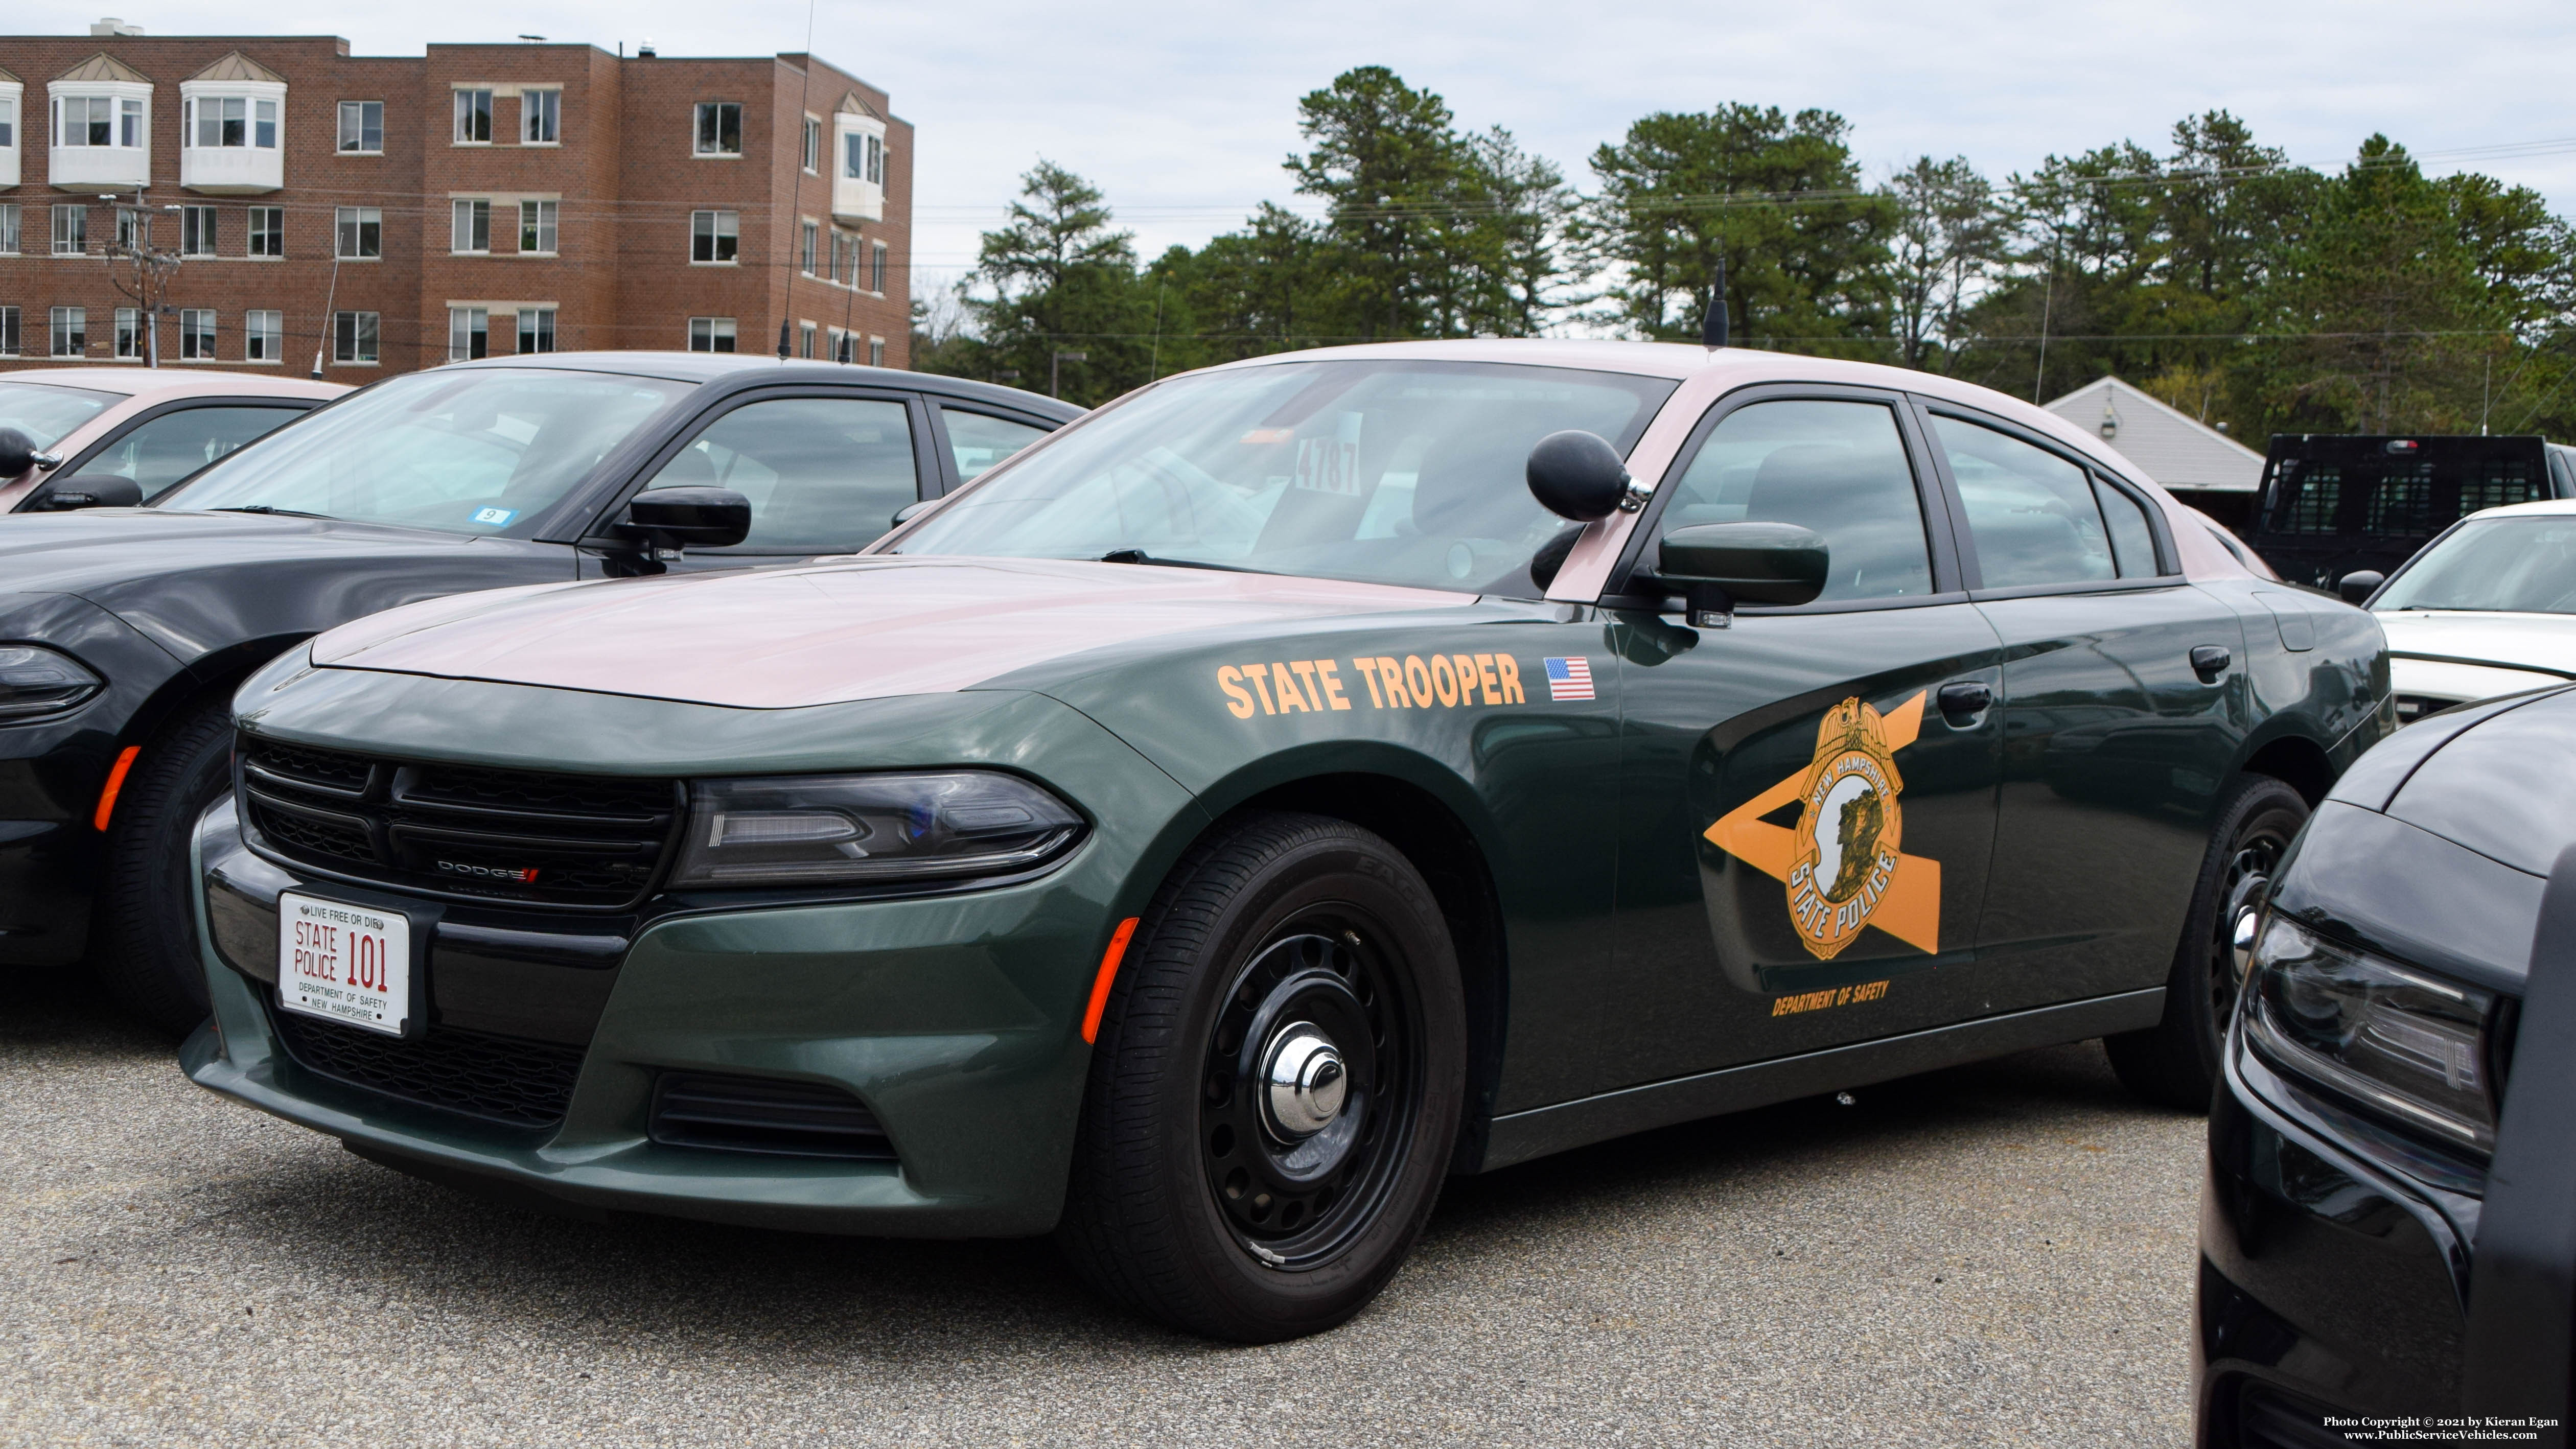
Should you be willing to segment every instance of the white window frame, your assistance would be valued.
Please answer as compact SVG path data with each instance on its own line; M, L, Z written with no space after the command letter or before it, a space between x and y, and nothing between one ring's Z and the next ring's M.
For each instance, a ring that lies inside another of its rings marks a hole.
M375 207L339 207L335 209L334 259L352 261L377 261L382 259L382 210ZM369 226L374 228L375 250L366 250Z
M740 102L724 101L699 101L694 104L691 137L691 155L703 158L739 158L743 153L743 107ZM732 109L734 121L734 147L729 150L722 148L722 113L727 108ZM710 119L714 122L714 137L709 137Z
M264 260L279 260L284 258L284 208L280 206L253 206L246 209L246 256ZM268 250L260 250L263 240L270 246Z
M561 87L524 87L520 92L519 143L524 146L552 147L561 145ZM534 134L541 129L544 134Z
M218 360L218 318L215 308L187 308L179 312L179 351L181 361L213 362Z
M283 312L275 309L249 309L243 314L244 362L277 364L283 362Z
M521 255L552 256L559 252L559 202L551 199L523 199L518 203L519 217L519 250Z
M208 258L218 256L218 207L192 204L181 208L181 256Z
M120 307L113 310L111 357L117 360L144 360L145 349L142 314L137 307Z
M0 305L0 357L16 357L22 355L23 342L21 309L14 305Z
M738 335L737 318L727 317L695 316L688 319L687 350L694 352L731 353L738 351ZM726 345L720 347L714 345L720 341Z
M332 357L335 364L350 366L375 366L381 363L381 313L369 311L342 310L334 313L331 321Z
M872 367L885 367L885 338L873 335L869 338L868 349L868 365Z
M817 276L820 262L820 224L817 220L800 218L800 271L807 276Z
M54 203L52 209L51 256L88 256L87 233L87 217L88 207L86 203Z
M491 355L489 343L489 309L481 306L449 306L448 362L473 360ZM473 350L478 336L481 342L481 352Z
M336 155L383 155L384 101L342 101L338 102L338 133L335 139ZM373 108L375 124L375 145L365 145L368 108ZM353 129L358 144L350 145Z
M144 99L111 91L97 92L83 91L58 94L51 96L52 143L60 149L145 149L148 145L148 105ZM88 128L97 124L96 109L103 104L108 108L109 140L96 144L89 139ZM81 104L80 130L76 139L64 119L65 106L73 101Z
M77 306L53 306L49 313L49 345L48 356L68 359L86 357L86 308ZM64 344L68 338L76 344L67 348Z
M451 130L451 145L479 147L492 145L495 101L494 88L487 86L460 85L453 87L453 118ZM473 102L475 96L481 99L480 121L483 134L479 139L471 135L477 114Z
M491 250L490 240L491 200L487 197L451 199L451 255L488 255Z
M870 263L870 284L867 289L871 294L881 296L885 294L885 281L889 248L887 244L881 241L871 242Z
M22 231L23 213L19 202L0 202L0 255L19 255L21 251L23 236Z
M558 351L558 322L557 309L552 307L523 307L517 312L515 326L517 355L528 355L551 353Z
M801 169L807 174L818 174L823 158L824 123L820 117L807 113L803 118L802 132Z
M231 93L183 95L182 141L183 149L280 149L280 103L277 98ZM238 106L242 140L225 139L222 128L236 119L230 112ZM216 139L208 142L203 133L209 125L215 129Z
M693 210L691 222L690 264L698 266L734 266L739 264L739 213L730 209ZM700 257L702 239L706 256Z

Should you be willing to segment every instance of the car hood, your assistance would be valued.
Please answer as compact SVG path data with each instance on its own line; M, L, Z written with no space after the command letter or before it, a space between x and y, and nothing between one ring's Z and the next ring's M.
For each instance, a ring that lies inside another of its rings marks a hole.
M2564 678L2576 678L2576 616L2532 613L2375 610L2394 656L2534 670Z
M2576 774L2563 766L2576 739L2576 690L2563 690L2500 706L2445 739L2408 774L2386 804L2385 813L2530 874L2547 876L2561 850L2576 842Z
M630 695L742 708L781 709L961 689L1062 657L1160 636L1227 627L1265 627L1347 615L1467 606L1474 595L1251 573L1053 560L869 557L794 567L496 590L398 608L330 631L313 644L314 664Z
M452 555L477 541L468 535L295 516L132 509L0 515L0 582L13 592L79 594L115 611L114 598L136 585L214 565L253 565L342 556L380 558L390 554Z

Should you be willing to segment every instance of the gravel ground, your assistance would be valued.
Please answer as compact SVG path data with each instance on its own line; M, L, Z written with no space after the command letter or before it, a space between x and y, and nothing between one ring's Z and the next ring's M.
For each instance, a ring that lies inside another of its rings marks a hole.
M2188 1441L2187 1344L2202 1122L2125 1099L2091 1043L1870 1088L1849 1108L1820 1099L1658 1132L1451 1184L1413 1261L1372 1309L1341 1331L1274 1348L1218 1347L1137 1323L1090 1301L1042 1242L915 1243L836 1239L648 1220L592 1225L485 1204L360 1161L332 1142L198 1092L177 1073L169 1044L41 988L0 983L0 1336L0 1444L708 1444L2178 1444Z

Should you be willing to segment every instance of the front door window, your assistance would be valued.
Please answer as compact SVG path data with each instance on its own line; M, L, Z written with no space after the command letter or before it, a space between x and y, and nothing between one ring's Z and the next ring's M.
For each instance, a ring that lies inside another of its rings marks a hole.
M844 553L854 551L889 529L892 512L920 498L908 411L904 403L867 398L773 398L741 406L717 418L665 465L648 486L716 486L738 491L751 501L754 522L739 552L783 554Z

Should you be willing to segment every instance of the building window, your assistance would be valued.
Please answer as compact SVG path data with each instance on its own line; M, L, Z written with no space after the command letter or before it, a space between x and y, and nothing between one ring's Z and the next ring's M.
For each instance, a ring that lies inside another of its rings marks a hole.
M217 207L191 205L182 208L181 224L182 240L181 251L184 256L214 256L218 254L217 235Z
M521 201L519 205L520 238L519 249L522 253L552 254L558 251L558 203L554 201Z
M15 306L0 306L0 356L17 356L21 354L22 346L20 309Z
M801 162L803 170L809 173L818 173L822 151L822 121L808 115L803 121Z
M490 201L486 199L457 199L452 202L452 253L488 254L490 248Z
M819 225L812 221L804 221L801 225L801 249L800 256L801 270L808 276L817 275L819 242Z
M80 357L86 353L85 308L56 306L50 310L51 335L50 352L55 357Z
M489 354L489 326L488 309L480 307L450 307L449 361L461 361L484 358Z
M255 257L283 257L283 207L255 206L248 208L249 234L248 255Z
M517 352L521 354L550 353L557 351L556 332L556 310L547 309L522 309L517 314Z
M61 96L53 98L55 145L66 147L119 147L136 150L144 145L143 104L139 99L120 99L107 96Z
M116 248L128 250L142 250L146 232L146 225L144 215L136 208L118 208L115 214Z
M885 366L885 339L873 336L869 339L868 350L868 365L875 367Z
M211 309L182 309L180 313L180 345L182 359L212 361L217 359L216 336L216 312Z
M703 210L693 212L691 261L698 263L733 263L738 257L738 212Z
M18 203L0 203L0 254L18 254L21 249L21 211Z
M380 207L338 207L336 211L336 256L345 259L375 259L381 256L382 221ZM375 315L345 313L341 316Z
M144 355L140 309L129 307L114 309L112 355L119 360L140 360Z
M799 356L808 359L815 358L818 330L816 324L809 322L799 322Z
M885 292L888 248L884 242L874 242L870 257L870 291L880 295Z
M733 102L701 102L696 105L696 120L694 154L702 156L741 155L741 104Z
M245 360L256 362L282 362L282 312L275 310L249 310L244 315Z
M383 149L383 124L384 106L381 101L341 101L339 105L338 151L350 154L381 154Z
M524 90L521 95L521 140L523 144L551 145L559 143L561 91L552 89Z
M457 144L490 144L492 137L493 93L489 88L481 89L459 89L454 92L455 140Z
M380 314L375 312L343 311L334 314L334 359L339 362L373 364L379 360Z
M57 204L52 207L52 251L54 255L82 255L87 253L86 204Z
M17 119L18 97L14 94L0 97L0 150L14 149L17 143Z
M278 148L278 101L240 97L199 96L185 100L182 133L187 145L197 148Z
M688 326L688 349L693 352L732 353L736 351L736 319L721 317L691 317Z

